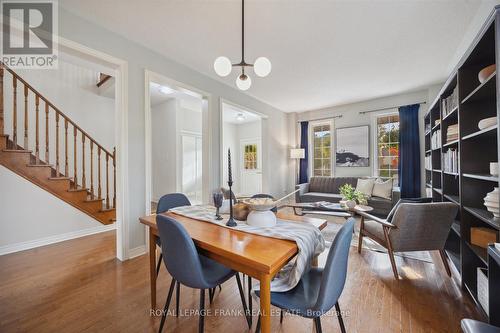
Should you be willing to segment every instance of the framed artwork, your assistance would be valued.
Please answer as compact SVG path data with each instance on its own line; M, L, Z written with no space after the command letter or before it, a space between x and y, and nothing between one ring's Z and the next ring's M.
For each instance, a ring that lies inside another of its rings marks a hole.
M369 127L367 124L362 126L341 128L336 128L336 166L341 167L369 167L370 148L369 145Z

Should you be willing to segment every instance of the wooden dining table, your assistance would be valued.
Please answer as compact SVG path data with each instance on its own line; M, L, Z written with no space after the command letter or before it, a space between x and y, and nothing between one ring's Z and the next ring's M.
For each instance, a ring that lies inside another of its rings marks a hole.
M294 241L274 238L253 234L225 227L212 223L198 220L175 214L167 211L164 215L172 217L183 225L202 254L236 271L241 272L260 281L260 299L261 329L263 333L270 333L270 283L277 272L297 254L298 248ZM157 261L156 250L156 239L159 235L156 220L156 214L139 218L140 222L149 227L149 240L151 299L151 308L156 310L156 265ZM327 220L277 212L277 218L293 221L300 223L309 223L320 229L326 228Z

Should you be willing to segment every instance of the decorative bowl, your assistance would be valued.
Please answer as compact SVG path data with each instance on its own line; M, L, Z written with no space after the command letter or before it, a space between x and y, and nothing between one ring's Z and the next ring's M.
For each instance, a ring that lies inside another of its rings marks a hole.
M488 128L497 124L497 117L490 117L480 120L478 123L478 128L481 130Z
M252 210L248 215L246 221L247 225L259 227L271 227L275 225L276 225L277 220L276 216L272 211L268 210Z
M256 211L269 211L276 206L277 202L272 199L268 198L253 198L249 199L246 199L242 201L245 204L250 207L251 210Z
M482 83L491 75L496 71L496 66L497 65L493 64L482 69L478 74L478 79L480 83Z

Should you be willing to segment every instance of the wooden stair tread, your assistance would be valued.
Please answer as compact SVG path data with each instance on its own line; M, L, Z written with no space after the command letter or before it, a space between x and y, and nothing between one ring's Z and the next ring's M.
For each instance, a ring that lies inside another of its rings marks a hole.
M28 164L25 166L30 167L48 167L52 168L53 166L50 164Z
M31 155L32 151L31 150L19 149L4 149L1 151L11 153L30 153Z
M101 212L109 212L117 210L114 208L109 208L109 209L104 208L99 211Z
M102 202L104 199L103 198L99 199L100 198L97 198L93 199L86 199L85 202Z
M49 177L49 180L72 180L72 178L70 177L61 176L57 177Z

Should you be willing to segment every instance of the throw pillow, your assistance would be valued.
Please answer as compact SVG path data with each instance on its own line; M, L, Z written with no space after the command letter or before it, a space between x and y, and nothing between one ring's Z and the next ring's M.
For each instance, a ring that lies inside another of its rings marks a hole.
M356 190L364 194L369 198L371 197L374 185L375 179L371 178L372 179L358 179L357 183Z
M391 199L392 197L393 180L391 179L384 181L383 180L379 178L379 179L375 180L373 189L372 194L372 196L379 197L387 199Z

